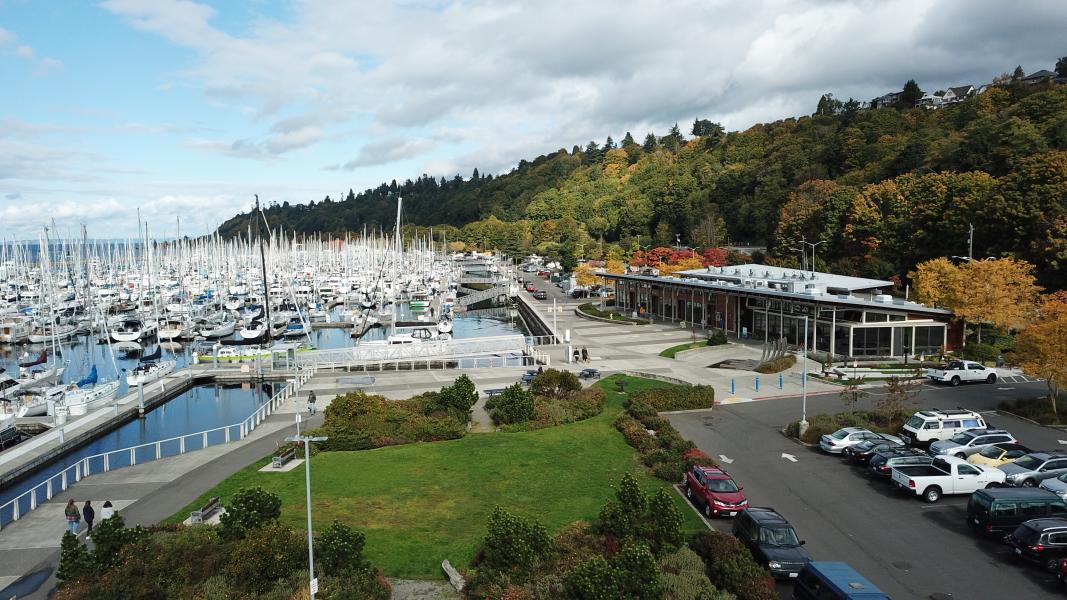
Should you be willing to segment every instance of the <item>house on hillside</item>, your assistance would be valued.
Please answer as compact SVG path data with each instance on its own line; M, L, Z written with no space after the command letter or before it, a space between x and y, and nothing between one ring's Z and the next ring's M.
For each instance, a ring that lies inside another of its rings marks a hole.
M870 101L871 108L875 109L880 108L891 107L897 105L903 92L891 92Z
M916 106L931 109L935 109L940 108L943 102L942 91L939 91L932 94L928 92L926 93L917 101Z
M1026 84L1030 85L1049 82L1057 78L1059 76L1055 72L1043 69L1024 77L1021 81Z
M951 87L944 90L939 90L933 93L927 93L918 101L916 105L930 109L936 109L945 106L961 102L975 94L975 88L971 85Z

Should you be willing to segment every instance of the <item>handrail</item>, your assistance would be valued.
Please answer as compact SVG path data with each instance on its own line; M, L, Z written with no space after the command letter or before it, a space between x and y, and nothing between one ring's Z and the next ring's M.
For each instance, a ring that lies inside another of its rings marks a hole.
M237 440L244 439L285 401L294 396L303 385L315 375L315 366L297 367L298 375L243 421L211 429L109 451L78 459L75 463L55 473L18 496L0 506L0 529L14 522L39 505L39 495L44 502L96 471L104 472L189 452L233 441L232 429L237 428ZM164 444L178 442L178 454L164 454ZM155 447L155 454L149 454L146 459L138 454L139 449ZM200 438L200 446L187 449L187 440ZM211 443L211 435L223 431L222 442ZM119 460L128 458L129 464L111 465L113 458ZM23 511L22 506L28 498L29 510ZM101 469L92 469L95 462L101 464ZM10 519L4 517L10 511ZM58 479L58 490L54 490Z

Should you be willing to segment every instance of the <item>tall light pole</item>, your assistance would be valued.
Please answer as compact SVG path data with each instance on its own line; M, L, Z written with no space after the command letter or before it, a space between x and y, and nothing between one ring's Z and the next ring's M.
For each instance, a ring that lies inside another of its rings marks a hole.
M806 245L811 246L812 253L811 268L811 273L813 276L815 269L815 248L819 245L823 244L828 242L826 240L822 240L818 242L814 243L808 242L802 240L801 243Z
M808 316L804 314L804 349L802 358L803 362L802 389L802 418L799 424L799 433L801 434L808 429L808 423L806 420L807 382L808 373L807 364L808 340Z
M317 579L314 572L313 543L313 536L311 502L310 463L309 448L310 442L322 442L327 440L328 438L324 436L305 436L295 435L286 437L286 441L293 442L299 442L303 444L305 451L305 465L306 495L308 530L309 581L309 587L310 599L314 600L318 585Z

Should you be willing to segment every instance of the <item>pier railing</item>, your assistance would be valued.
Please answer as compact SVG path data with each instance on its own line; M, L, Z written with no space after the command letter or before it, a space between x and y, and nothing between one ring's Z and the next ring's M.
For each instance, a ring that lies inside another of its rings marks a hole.
M75 463L51 475L22 494L0 506L0 530L86 477L94 474L188 453L245 438L285 402L297 394L301 386L314 376L314 365L299 369L296 376L247 418L240 422L211 429L106 452L78 459Z
M362 344L348 348L308 351L297 355L297 364L316 369L360 369L370 366L393 365L422 365L428 362L448 362L471 358L510 355L522 356L528 349L526 337L519 335L427 341L403 344Z

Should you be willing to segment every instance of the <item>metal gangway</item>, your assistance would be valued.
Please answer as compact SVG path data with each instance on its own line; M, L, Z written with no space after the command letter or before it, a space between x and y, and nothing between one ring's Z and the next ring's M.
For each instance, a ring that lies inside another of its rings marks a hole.
M499 336L443 340L430 340L411 343L388 344L364 343L349 348L317 350L297 354L298 365L315 369L382 370L386 365L396 369L433 368L435 364L440 368L448 368L448 363L454 363L464 359L487 357L515 356L527 359L532 363L540 353L534 350L535 342L522 335Z
M495 299L501 296L509 296L509 287L506 285L497 285L497 286L458 297L455 303L460 306L467 307L482 302Z

